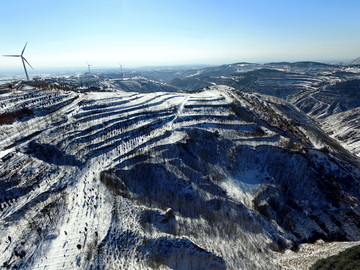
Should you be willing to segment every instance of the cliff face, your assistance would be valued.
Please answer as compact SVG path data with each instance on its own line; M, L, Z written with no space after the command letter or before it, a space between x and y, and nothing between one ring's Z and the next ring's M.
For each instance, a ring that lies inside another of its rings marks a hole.
M285 249L296 250L299 244L318 240L360 240L359 208L358 204L360 173L357 159L328 137L303 113L290 104L275 98L254 94L239 93L228 87L215 86L196 93L132 93L128 92L78 93L55 90L24 89L0 94L0 105L0 127L0 181L1 185L0 240L0 264L6 269L122 269L277 269L284 267L274 258Z

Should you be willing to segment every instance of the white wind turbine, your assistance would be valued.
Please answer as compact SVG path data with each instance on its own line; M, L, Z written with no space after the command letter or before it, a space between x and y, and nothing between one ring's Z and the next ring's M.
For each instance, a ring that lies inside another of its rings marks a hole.
M91 73L90 67L93 66L87 62L86 61L88 68L88 73Z
M33 69L33 68L30 64L25 58L23 55L26 47L27 45L27 41L20 55L4 55L2 56L9 57L19 57L21 58L24 69L26 76L26 77L29 82L29 78L26 67L25 62Z
M121 77L123 78L124 76L123 70L123 66L120 62L119 64Z

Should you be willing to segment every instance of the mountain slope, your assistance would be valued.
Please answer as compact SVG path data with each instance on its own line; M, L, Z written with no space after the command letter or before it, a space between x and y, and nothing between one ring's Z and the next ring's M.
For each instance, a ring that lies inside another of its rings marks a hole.
M360 89L360 79L350 79L348 80L339 82L329 86L322 87L313 91L305 91L293 97L290 101L309 115L318 121L320 125L329 135L340 143L347 149L357 155L359 155L359 143L360 139L359 128Z
M223 86L215 86L193 94L179 93L96 92L76 93L71 91L26 89L2 93L0 97L0 119L5 119L0 126L1 209L0 216L0 264L5 269L157 269L284 269L277 259L279 253L287 249L296 250L300 244L318 240L360 240L359 207L360 173L358 160L327 136L303 113L293 106L277 98L255 94L242 93Z
M347 111L355 108L360 106L360 79L350 79L352 80L342 81L338 82L329 86L323 87L311 92L305 91L294 97L290 101L306 113L314 118L321 119L325 118L331 115Z
M337 140L346 148L350 151L359 156L360 154L360 107L355 108L341 113L335 114L324 119L319 122L323 130L327 132L329 135Z

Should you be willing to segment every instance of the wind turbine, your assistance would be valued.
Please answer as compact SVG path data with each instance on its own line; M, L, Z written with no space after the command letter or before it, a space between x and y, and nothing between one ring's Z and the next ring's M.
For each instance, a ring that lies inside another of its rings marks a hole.
M91 65L87 62L88 69L88 73L91 73L90 67Z
M120 68L120 72L122 79L124 76L123 69L123 65L120 63L119 64Z
M29 78L26 67L25 62L33 69L33 68L23 55L28 42L27 41L20 55L4 55L2 56L9 57L19 57L21 58L24 69L26 76L26 77L29 82Z

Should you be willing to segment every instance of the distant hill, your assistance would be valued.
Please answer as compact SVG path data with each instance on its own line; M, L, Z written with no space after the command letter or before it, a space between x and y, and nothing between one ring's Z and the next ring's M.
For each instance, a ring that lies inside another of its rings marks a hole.
M291 63L289 62L272 62L264 64L241 62L198 69L185 70L147 71L141 73L141 75L154 80L162 81L184 91L195 91L204 87L215 85L226 85L242 91L251 92L258 92L286 99L307 89L316 89L321 86L330 84L334 77L349 78L356 78L358 75L352 71L344 70L344 66L326 64L318 62L305 61Z
M178 77L172 80L169 84L181 89L191 91L214 84L230 86L242 91L249 92L256 92L286 99L297 94L305 89L316 87L322 82L317 78L317 74L323 71L322 67L311 65L302 66L298 64L293 65L288 63L274 63L272 64L239 66L239 64L230 65L214 68L201 70L191 75L184 77ZM327 81L326 76L322 80Z
M295 66L304 67L313 66L331 66L331 65L319 62L309 61L298 61L300 62L295 62L290 65Z

